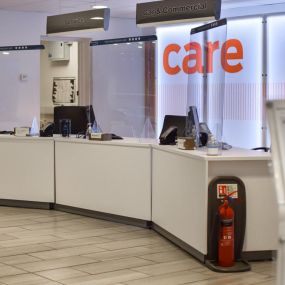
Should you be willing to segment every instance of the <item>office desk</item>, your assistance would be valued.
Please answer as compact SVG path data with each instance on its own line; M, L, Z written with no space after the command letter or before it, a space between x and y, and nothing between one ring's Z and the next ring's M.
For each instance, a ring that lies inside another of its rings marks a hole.
M184 151L171 146L153 146L152 219L158 231L173 239L203 262L207 252L207 215L208 185L215 176L238 176L244 183L246 188L247 202L247 223L244 247L245 256L251 260L256 259L271 258L273 250L277 250L277 208L273 181L269 172L268 164L270 160L270 154L248 150L234 149L225 152L220 156L208 156L202 151Z
M105 219L108 215L105 214L117 215L111 218L118 220L121 216L128 218L135 219L138 225L146 225L148 221L151 221L151 146L147 143L141 143L137 140L131 140L102 142L90 141L82 139L67 139L59 138L55 140L55 159L56 179L56 208L63 209L63 206L73 207L73 212L77 209L79 214L81 209L95 211L96 217L100 217L100 213L104 214Z
M0 138L0 192L0 205L17 206L38 206L46 208L50 208L50 204L54 202L54 143L53 138L21 137L17 137L6 135L1 135Z

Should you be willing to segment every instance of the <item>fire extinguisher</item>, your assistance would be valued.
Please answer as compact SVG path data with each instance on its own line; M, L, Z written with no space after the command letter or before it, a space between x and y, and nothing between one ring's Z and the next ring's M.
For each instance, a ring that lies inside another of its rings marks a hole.
M218 247L218 262L219 266L224 267L230 267L234 266L235 259L234 254L234 211L229 205L229 196L226 196L223 203L219 208L218 210L220 223L220 229Z

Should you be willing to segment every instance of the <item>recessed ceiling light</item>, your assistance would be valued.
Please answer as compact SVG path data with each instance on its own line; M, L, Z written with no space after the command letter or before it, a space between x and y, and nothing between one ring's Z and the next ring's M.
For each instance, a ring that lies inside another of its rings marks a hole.
M102 17L94 17L89 19L93 20L104 20L104 18Z
M9 55L10 53L5 51L1 53L4 55Z
M95 9L104 9L108 8L108 6L100 5L93 5L92 8Z

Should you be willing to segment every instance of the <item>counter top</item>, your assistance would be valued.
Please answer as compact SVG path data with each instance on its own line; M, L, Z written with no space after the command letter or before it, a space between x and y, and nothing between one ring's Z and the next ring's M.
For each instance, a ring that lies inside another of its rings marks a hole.
M46 141L51 141L69 143L84 144L99 145L114 146L131 147L152 148L157 150L169 152L178 155L185 156L197 159L208 161L226 161L233 160L237 161L256 160L271 160L271 154L264 152L250 150L238 148L233 148L229 150L223 150L221 155L215 156L211 156L207 155L206 149L192 150L193 151L185 150L181 150L176 147L178 146L160 145L158 144L157 140L151 139L127 138L122 139L124 140L101 141L82 139L84 138L76 138L74 137L64 138L60 136L52 137L18 137L10 135L0 135L0 141L2 140L29 141L33 142Z
M103 145L114 146L135 147L139 147L148 148L152 146L153 144L157 144L157 140L150 140L135 138L125 138L122 140L103 141L91 140L84 139L80 138L71 138L73 137L68 138L58 137L54 137L55 142L75 143L80 144L84 144Z
M52 141L55 139L51 137L39 137L35 136L31 137L27 136L25 137L10 135L0 135L0 140L21 141Z
M153 148L159 150L169 152L176 154L193 158L200 159L208 161L227 161L232 160L230 161L236 160L234 161L259 160L266 160L270 161L271 159L271 154L269 153L250 150L238 148L233 148L229 150L223 150L221 155L215 156L211 156L207 155L206 149L192 150L181 150L176 147L178 146L169 146L153 145Z

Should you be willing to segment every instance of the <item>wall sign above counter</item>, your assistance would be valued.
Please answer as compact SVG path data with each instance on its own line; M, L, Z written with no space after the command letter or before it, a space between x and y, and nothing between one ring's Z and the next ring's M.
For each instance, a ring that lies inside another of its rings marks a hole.
M40 50L45 49L44 45L19 45L15 46L1 46L0 48L0 52L7 51L19 51L36 50Z
M95 9L73 13L50 16L47 17L47 34L68 33L66 32L89 30L108 30L109 26L110 14L110 8L105 8L103 9Z
M212 20L216 20L220 19L221 9L221 0L166 0L162 1L157 1L153 2L141 3L137 4L137 13L136 17L137 25L142 26L156 26L162 24L168 24L173 22L175 23L184 22Z
M148 36L138 36L122 38L110 39L104 40L92 41L90 44L90 46L107 45L113 44L130 43L140 42L155 41L157 40L157 36L155 35L152 35Z

